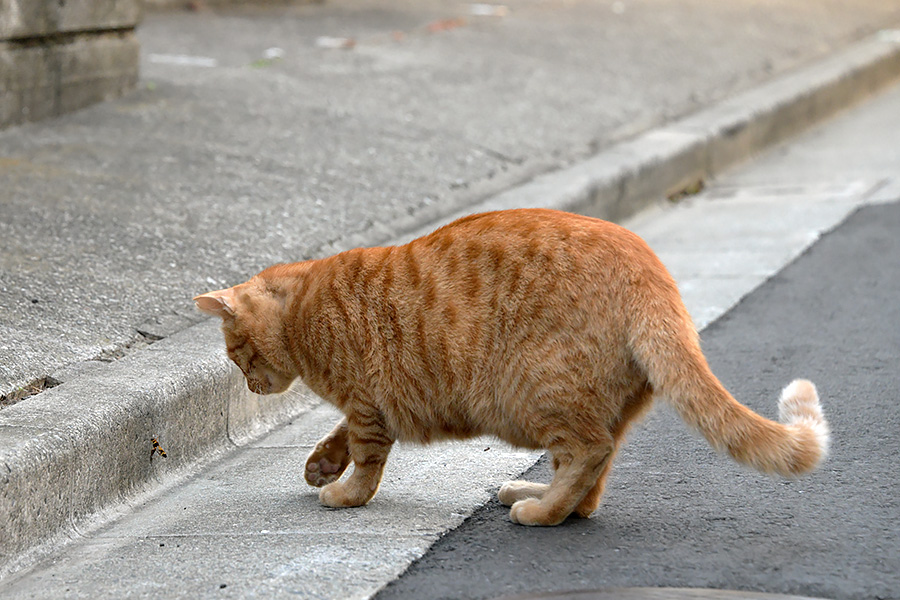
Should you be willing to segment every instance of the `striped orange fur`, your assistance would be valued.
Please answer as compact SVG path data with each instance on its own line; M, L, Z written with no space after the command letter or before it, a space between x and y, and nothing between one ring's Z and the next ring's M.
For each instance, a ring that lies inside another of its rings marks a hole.
M606 221L554 211L537 209L493 212L466 217L402 246L350 250L328 258L270 267L244 284L195 297L199 309L221 317L229 356L243 370L252 391L265 394L284 391L297 377L346 416L316 447L307 463L306 481L321 487L320 502L332 507L364 505L377 491L390 448L395 441L425 442L490 434L519 447L549 450L556 473L550 485L517 481L504 484L499 493L514 522L530 525L557 525L573 512L584 517L596 510L613 457L630 423L648 409L654 396L668 398L686 422L701 432L713 447L760 471L790 476L813 470L826 455L829 431L812 383L795 380L781 395L781 423L765 419L737 402L712 374L701 351L696 332L673 279L649 247L637 235ZM338 478L351 461L355 468L345 481Z

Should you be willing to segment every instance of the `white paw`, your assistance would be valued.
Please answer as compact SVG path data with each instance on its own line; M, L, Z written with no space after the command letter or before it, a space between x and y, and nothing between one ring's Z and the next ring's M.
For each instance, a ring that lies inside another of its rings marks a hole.
M319 492L319 500L322 505L333 508L337 508L346 506L345 501L345 497L342 484L336 482L325 485Z
M542 484L521 480L509 481L501 486L498 492L498 498L501 503L507 506L511 506L516 502L528 498L541 498L548 487L546 484Z
M528 498L514 503L510 511L510 518L513 523L529 526L543 525L539 522L539 518L542 512L539 500L532 498Z

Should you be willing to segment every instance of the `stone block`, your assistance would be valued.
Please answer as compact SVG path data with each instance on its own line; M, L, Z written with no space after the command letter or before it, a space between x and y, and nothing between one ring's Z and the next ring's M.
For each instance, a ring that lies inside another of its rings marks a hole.
M133 29L140 20L142 8L141 0L0 0L0 40L16 40L45 37L62 33L73 33L110 30L111 29Z
M54 17L50 2L43 0L0 0L0 40L8 40L43 35L53 31L54 23Z
M54 72L51 49L43 46L32 46L24 47L0 42L0 127L46 118L55 114L56 96L56 77Z
M118 96L136 85L138 75L139 43L132 32L116 32L104 34L78 35L52 44L20 44L12 42L0 43L0 127L42 119L85 107L95 102Z
M96 102L119 96L136 85L138 77L139 44L133 32L80 37L67 44L59 44L54 49L55 60L58 65L59 88L56 112L60 114L82 108Z
M158 11L175 10L188 10L192 11L201 10L207 8L237 6L243 5L264 6L296 5L307 4L322 4L327 0L144 0L145 9Z
M142 2L138 0L65 0L58 8L58 31L63 32L90 31L114 29L133 29L139 23L142 13Z
M141 18L141 0L0 0L0 128L54 116L84 107L92 103L120 95L135 85L138 77L139 46L133 30Z

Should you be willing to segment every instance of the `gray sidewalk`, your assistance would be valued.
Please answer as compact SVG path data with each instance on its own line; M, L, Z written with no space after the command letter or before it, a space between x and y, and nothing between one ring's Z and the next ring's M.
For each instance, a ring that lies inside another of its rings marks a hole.
M238 448L169 488L124 506L118 517L85 532L36 570L0 586L3 598L61 597L112 598L156 595L168 598L229 597L366 599L402 573L440 537L495 494L499 484L530 466L538 455L518 452L489 439L422 447L398 446L392 453L381 491L365 509L331 510L319 506L316 491L302 483L303 461L316 439L330 429L337 416L332 408L319 406L288 425L244 447ZM626 222L654 246L682 285L686 301L700 324L712 320L788 263L862 204L900 200L900 154L895 141L900 128L900 86L861 107L713 183L708 191L679 204L655 207ZM639 483L646 475L627 451L621 467L628 485L616 485L617 503L626 506L649 503ZM741 478L742 471L726 460L712 460L703 445L702 476L722 481ZM453 597L431 588L413 592L409 597ZM634 435L637 446L654 443L652 430ZM753 477L748 486L781 486L785 483ZM781 381L764 381L762 387L777 389ZM808 500L827 505L827 497L817 496ZM768 399L768 415L775 410L774 396ZM854 591L853 582L842 579L844 588ZM464 582L455 583L456 589L468 589ZM689 572L678 579L691 583ZM666 514L678 514L675 505Z
M0 463L7 465L0 492L0 513L9 516L0 533L0 574L28 565L39 542L55 543L103 521L122 499L132 502L160 486L175 486L217 458L317 403L304 393L277 399L252 397L223 358L215 323L200 322L188 299L198 292L235 283L272 262L304 259L355 245L380 243L456 213L497 206L545 204L621 219L658 198L707 177L884 86L900 74L899 1L866 0L795 3L774 17L755 2L701 3L520 2L503 18L471 15L470 5L436 2L332 2L322 5L222 14L150 14L138 32L143 48L143 82L131 96L64 117L0 132L0 394L10 400L51 387L0 410ZM525 467L530 457L502 450L508 462L496 467L499 478ZM420 545L397 551L406 560L422 550L441 527L408 535ZM159 437L171 456L165 461L147 462L150 437ZM834 189L832 196L857 203L872 187ZM328 49L336 37L354 40L351 49ZM705 308L696 313L703 323L716 312ZM305 429L290 445L310 443Z

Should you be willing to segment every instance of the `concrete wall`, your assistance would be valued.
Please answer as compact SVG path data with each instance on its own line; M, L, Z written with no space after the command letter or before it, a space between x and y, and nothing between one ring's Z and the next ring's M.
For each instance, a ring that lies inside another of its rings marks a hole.
M138 78L139 45L133 31L141 18L142 6L141 0L0 0L0 127L41 119L74 110L104 99L117 96L134 87Z

